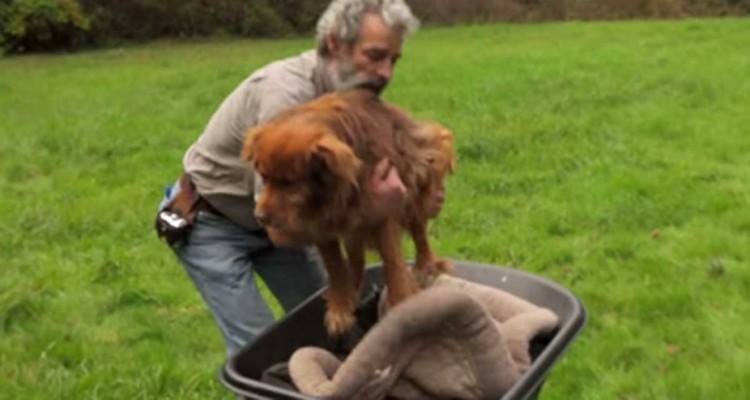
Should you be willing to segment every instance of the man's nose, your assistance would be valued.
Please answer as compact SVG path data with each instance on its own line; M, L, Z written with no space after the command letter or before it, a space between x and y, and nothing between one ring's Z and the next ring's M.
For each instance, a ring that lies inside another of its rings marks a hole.
M385 60L378 66L377 71L378 77L386 81L387 82L391 80L393 74L394 64L389 60Z

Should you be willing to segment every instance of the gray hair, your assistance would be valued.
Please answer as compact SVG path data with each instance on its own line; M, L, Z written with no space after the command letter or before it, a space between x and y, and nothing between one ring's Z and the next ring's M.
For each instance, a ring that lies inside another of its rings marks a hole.
M353 43L357 40L361 27L363 16L370 12L380 15L388 27L402 29L404 35L415 32L419 27L420 23L404 0L333 0L318 20L316 36L319 54L327 56L329 52L326 43L326 37L332 35L339 41L345 43Z

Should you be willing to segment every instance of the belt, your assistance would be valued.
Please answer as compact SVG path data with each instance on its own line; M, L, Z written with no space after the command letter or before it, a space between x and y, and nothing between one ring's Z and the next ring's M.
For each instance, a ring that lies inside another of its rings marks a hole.
M197 199L193 209L196 212L200 211L204 211L223 216L225 215L212 205L203 197L199 195L198 199Z

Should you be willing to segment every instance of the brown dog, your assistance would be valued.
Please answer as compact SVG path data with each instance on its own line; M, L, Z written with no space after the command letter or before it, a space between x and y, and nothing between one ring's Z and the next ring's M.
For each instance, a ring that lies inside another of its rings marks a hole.
M436 257L429 245L427 233L431 194L442 189L445 175L453 170L455 163L452 132L436 123L416 122L405 113L383 102L367 90L326 95L282 114L263 126L250 130L244 144L243 157L252 163L263 179L264 187L256 203L255 214L274 242L290 244L316 244L328 271L330 285L326 297L327 303L326 326L330 335L340 334L348 330L353 324L365 262L365 247L374 245L382 258L389 303L393 306L418 290L415 278L408 270L401 251L401 230L406 227L413 238L417 252L415 270L422 275L433 275L450 269L450 264ZM407 188L405 207L396 214L377 221L370 215L368 183L377 162L385 158L389 159ZM341 241L346 249L347 258L342 254Z

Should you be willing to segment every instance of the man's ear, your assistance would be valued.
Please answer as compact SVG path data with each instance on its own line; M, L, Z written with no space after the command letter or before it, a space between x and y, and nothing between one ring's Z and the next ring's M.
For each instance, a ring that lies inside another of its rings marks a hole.
M363 162L357 157L349 146L334 136L329 134L321 137L314 145L311 156L314 160L322 165L329 172L337 178L342 180L355 188L358 188L358 174Z
M353 50L353 44L349 42L340 40L333 35L329 33L324 39L327 52L329 58L336 60L346 59L351 57Z
M327 50L328 54L335 58L335 56L339 50L340 48L340 44L334 35L330 34L325 36L325 43Z

